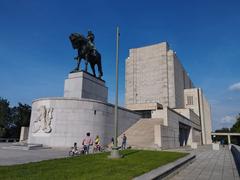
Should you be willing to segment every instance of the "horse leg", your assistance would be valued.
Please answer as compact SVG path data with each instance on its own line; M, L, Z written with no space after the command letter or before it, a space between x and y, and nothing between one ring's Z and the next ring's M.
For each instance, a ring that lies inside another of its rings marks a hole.
M94 67L94 63L90 63L94 77L96 77L95 68Z
M101 62L101 58L100 56L97 62L98 70L98 78L100 78L100 80L103 75Z
M85 64L85 71L88 72L88 61L86 59Z
M78 50L78 56L73 59L76 59L77 61L77 68L76 66L75 71L79 71L81 61L82 57L81 59L81 53L79 48Z
M81 59L78 57L76 70L79 71L79 70Z

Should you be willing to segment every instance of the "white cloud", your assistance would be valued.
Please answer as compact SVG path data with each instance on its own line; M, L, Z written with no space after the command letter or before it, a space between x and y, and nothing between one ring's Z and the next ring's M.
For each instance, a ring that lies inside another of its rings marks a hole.
M237 101L237 102L233 104L232 102L227 103L223 102L220 101L219 104L213 104L211 110L212 108L212 127L214 132L216 129L220 129L224 127L231 128L232 126L236 121L236 117L239 112L240 114L239 109L240 105L240 101ZM235 119L233 120L231 122L231 119Z
M224 116L221 120L221 123L225 123L223 124L228 123L226 124L230 123L234 123L236 121L236 117L227 115L228 116Z
M240 91L240 82L233 84L229 87L229 90L236 91Z

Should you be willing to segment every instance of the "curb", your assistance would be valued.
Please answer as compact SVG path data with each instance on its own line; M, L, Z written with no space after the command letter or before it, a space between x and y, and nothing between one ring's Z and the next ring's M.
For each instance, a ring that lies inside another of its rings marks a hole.
M135 180L145 180L166 179L174 175L194 160L195 160L196 156L196 155L191 154L184 157L173 162L160 167L153 170L149 172L134 178L132 179Z

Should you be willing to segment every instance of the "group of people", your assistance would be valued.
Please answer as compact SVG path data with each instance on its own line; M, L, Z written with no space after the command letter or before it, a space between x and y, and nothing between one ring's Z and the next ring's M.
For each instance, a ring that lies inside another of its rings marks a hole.
M86 132L86 137L84 138L82 142L83 148L83 150L85 154L89 154L90 146L93 146L94 144L94 148L96 151L100 151L101 149L100 141L100 137L97 135L94 141L94 143L90 135L90 132L88 132L87 134ZM124 134L123 133L122 139L121 150L126 149L127 139L126 135ZM78 152L78 149L77 144L75 141L73 148L73 152ZM113 145L114 145L114 139L113 136L111 140Z

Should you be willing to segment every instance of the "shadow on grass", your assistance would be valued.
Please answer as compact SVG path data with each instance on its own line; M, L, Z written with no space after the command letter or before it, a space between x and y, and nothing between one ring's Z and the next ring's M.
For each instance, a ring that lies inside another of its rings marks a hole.
M140 152L140 150L135 150L137 151L132 151L126 152L121 155L124 157L126 157L133 154Z

